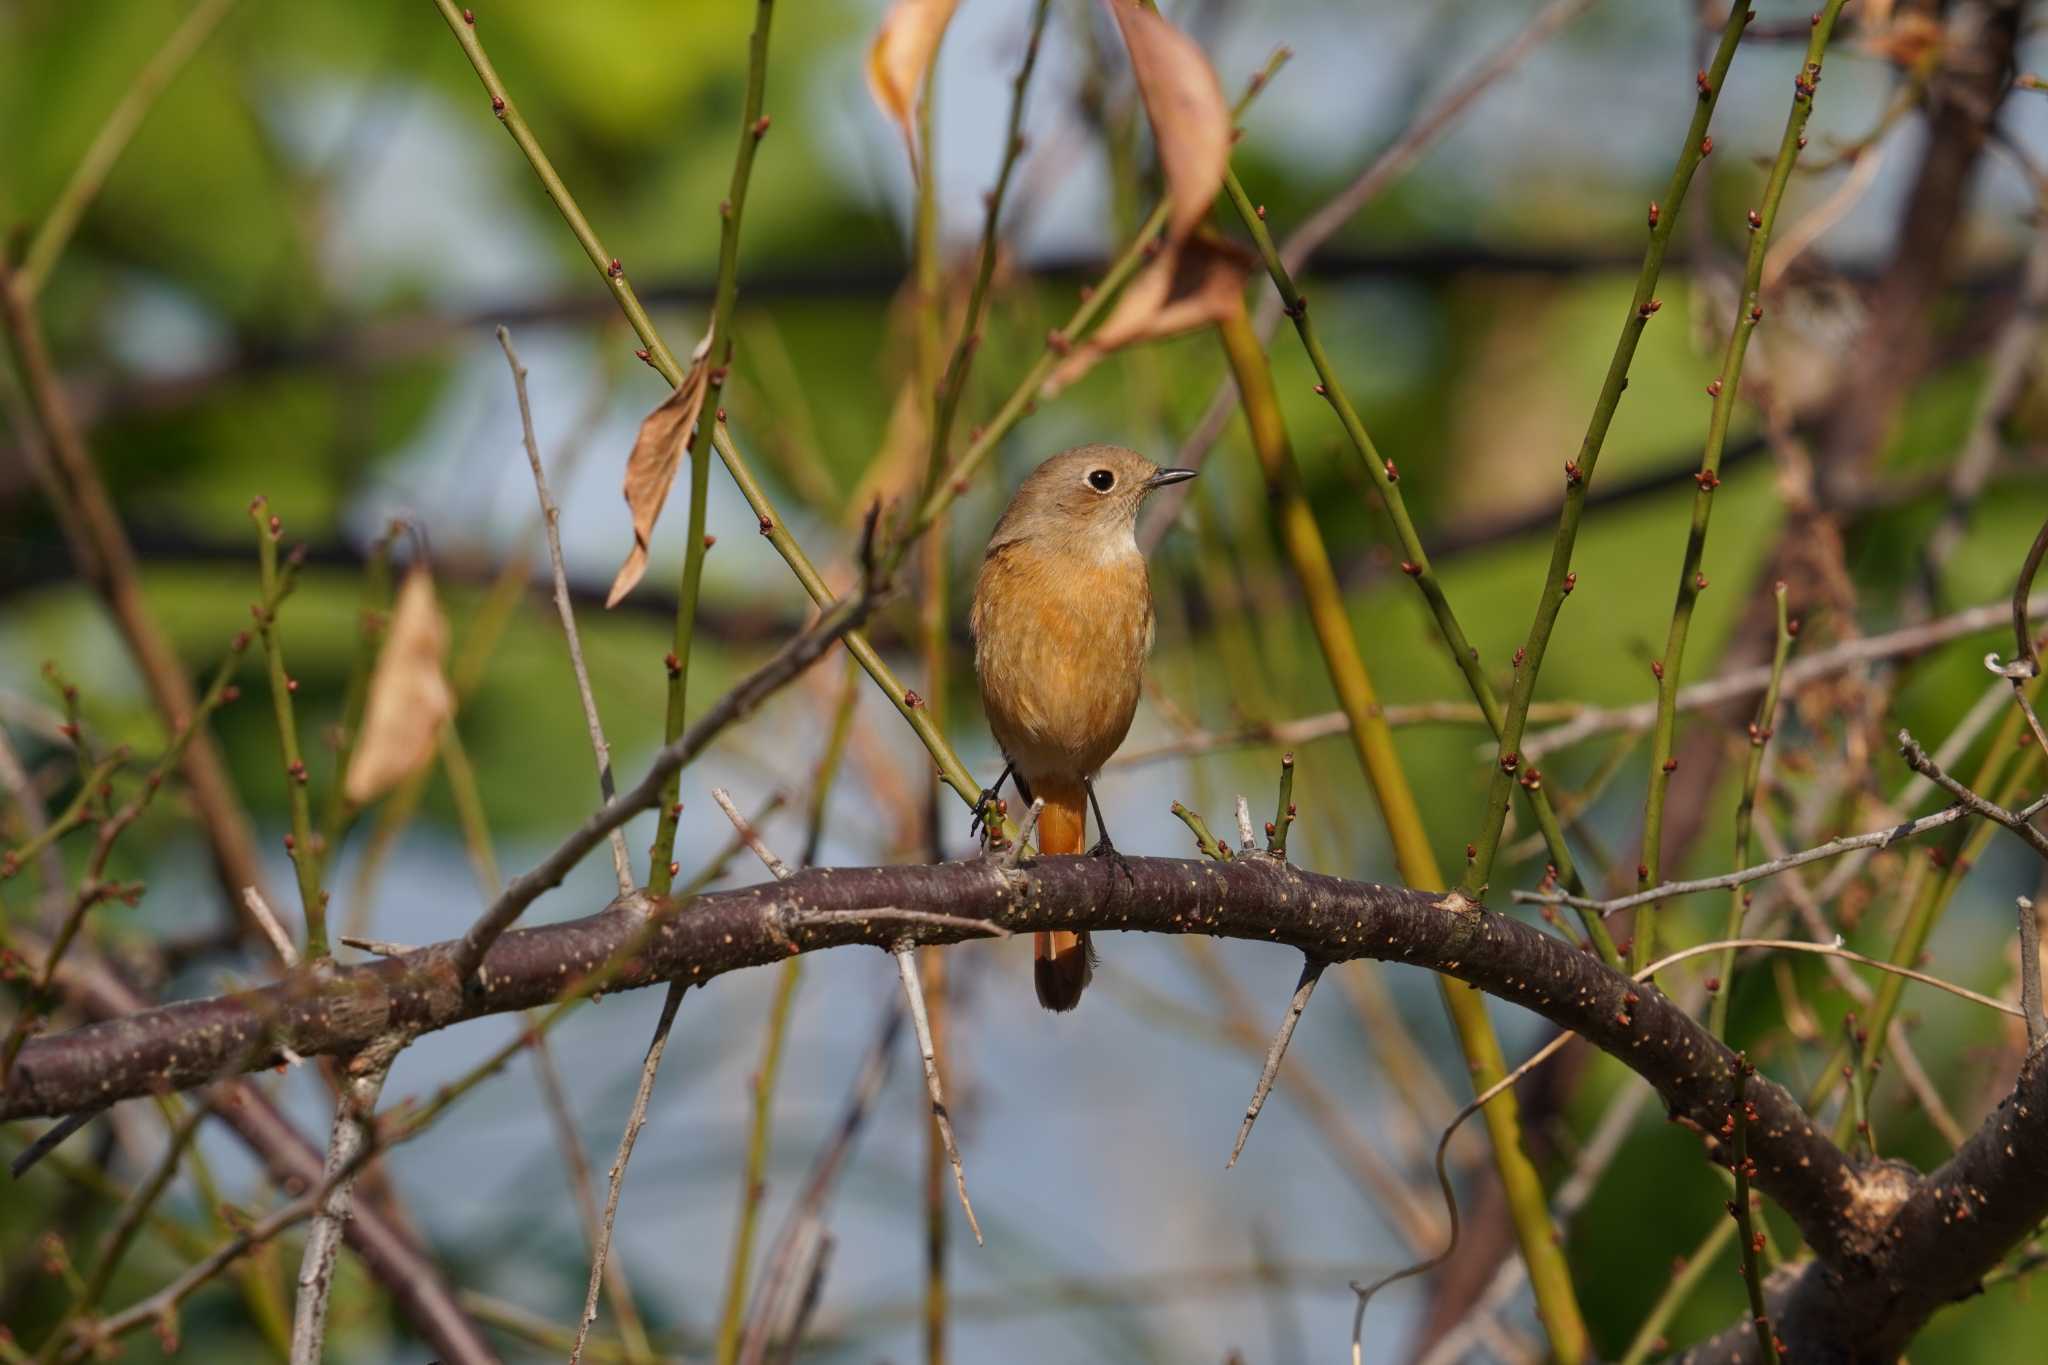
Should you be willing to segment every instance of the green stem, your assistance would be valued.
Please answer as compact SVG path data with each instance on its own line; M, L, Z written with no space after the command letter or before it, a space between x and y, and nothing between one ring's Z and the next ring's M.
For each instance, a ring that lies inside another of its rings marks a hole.
M466 850L479 884L487 899L495 899L502 888L502 880L493 847L487 813L476 774L453 718L442 724L437 740L441 767L447 783Z
M1735 0L1710 63L1699 80L1696 106L1663 200L1649 207L1650 234L1634 293L1577 457L1566 465L1564 499L1542 593L1522 653L1501 725L1498 757L1489 786L1487 806L1461 890L1476 900L1491 877L1516 779L1514 773L1536 685L1563 601L1577 581L1570 567L1592 477L1621 396L1641 335L1658 305L1654 293L1674 227L1696 169L1712 146L1706 132L1748 18L1747 0Z
M1652 1306L1618 1365L1640 1365L1652 1355L1662 1351L1665 1330L1678 1311L1692 1296L1738 1229L1735 1219L1717 1219L1712 1229L1695 1249Z
M1746 1080L1752 1069L1745 1059L1738 1058L1737 1080L1730 1118L1733 1129L1732 1160L1734 1195L1730 1211L1738 1233L1742 1272L1749 1302L1751 1322L1759 1345L1760 1359L1767 1365L1778 1365L1780 1357L1774 1333L1769 1322L1758 1261L1763 1239L1756 1233L1751 1205L1749 1179L1754 1164L1746 1155L1750 1112L1744 1093Z
M24 298L32 300L41 290L81 220L156 101L232 9L236 0L200 0L127 86L43 220L25 252L17 279Z
M1292 797L1295 769L1295 755L1289 751L1282 758L1275 818L1268 830L1268 851L1283 861L1286 856L1288 831L1295 818L1296 812Z
M1764 312L1760 299L1762 272L1782 196L1800 152L1822 68L1822 56L1845 0L1829 0L1815 18L1777 154L1768 177L1761 207L1749 213L1750 239L1743 290L1718 377L1709 387L1713 403L1691 519L1665 651L1655 671L1658 682L1658 709L1654 729L1638 879L1639 889L1658 885L1662 880L1663 816L1671 775L1675 768L1676 697L1691 620L1698 596L1707 584L1701 568L1719 469L1749 341ZM1642 906L1636 914L1631 963L1637 971L1654 959L1656 904Z
M1170 807L1170 813L1183 822L1194 835L1199 853L1213 861L1225 861L1231 858L1230 852L1218 842L1200 814L1176 799Z
M1286 432L1269 364L1249 319L1241 309L1217 327L1235 380L1287 553L1293 564L1334 689L1350 723L1350 735L1368 781L1374 791L1403 882L1416 889L1441 890L1445 884L1353 631L1327 550L1307 499ZM1575 1364L1588 1356L1590 1343L1561 1248L1554 1239L1543 1185L1522 1146L1518 1107L1511 1090L1505 1090L1483 1108L1499 1174L1540 1315L1558 1359ZM1476 1094L1489 1089L1504 1077L1507 1068L1498 1039L1479 994L1439 977L1439 989L1459 1040Z
M464 18L464 11L449 0L432 0L472 65L491 102L492 111L519 147L578 242L607 285L633 329L649 352L648 361L673 387L681 383L684 372L655 329L624 268L613 271L614 260L605 249L509 95L478 39L475 25Z
M292 834L288 849L295 871L306 927L305 962L316 962L329 956L326 928L326 899L321 887L322 848L313 831L307 787L310 779L300 750L293 698L297 683L288 676L277 626L277 613L283 596L277 549L282 524L267 512L267 502L260 497L251 504L250 515L257 528L261 584L265 605L258 609L257 624L266 659L269 685L285 768L287 801Z
M746 88L728 197L720 206L722 225L710 334L712 338L704 408L713 418L696 422L689 437L690 497L683 565L668 676L664 742L673 742L685 727L688 678L705 553L705 527L710 458L709 439L733 356L732 317L737 290L738 245L744 206L755 154L769 122L762 114L773 0L757 0L755 26L750 40ZM656 896L668 893L676 872L673 853L679 818L680 771L664 785L647 886Z
M1749 729L1750 745L1735 822L1734 868L1749 867L1753 816L1765 748L1773 732L1783 673L1792 638L1788 613L1786 585L1781 581L1775 586L1776 640L1768 684ZM1710 1007L1709 1026L1713 1034L1725 1041L1728 1006L1733 990L1736 950L1730 947L1721 954L1718 974L1719 984ZM1751 896L1744 887L1731 889L1729 913L1722 937L1731 941L1738 938Z

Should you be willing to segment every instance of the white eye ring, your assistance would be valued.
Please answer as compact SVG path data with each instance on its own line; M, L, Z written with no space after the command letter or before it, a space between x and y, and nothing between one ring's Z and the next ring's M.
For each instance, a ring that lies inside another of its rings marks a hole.
M1098 493L1109 493L1116 485L1116 474L1108 468L1096 468L1087 475L1087 484Z

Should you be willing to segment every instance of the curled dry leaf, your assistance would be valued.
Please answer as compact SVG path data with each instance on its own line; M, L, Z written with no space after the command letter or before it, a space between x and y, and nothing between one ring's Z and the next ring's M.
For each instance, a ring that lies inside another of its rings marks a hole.
M410 569L399 591L391 622L370 677L361 732L345 774L344 793L349 802L360 807L374 800L432 760L438 731L453 711L453 696L442 671L448 630L437 601L430 572L421 564Z
M1130 0L1107 0L1131 58L1135 80L1151 126L1171 206L1168 228L1169 249L1186 238L1206 214L1228 167L1233 131L1230 108L1214 71L1199 46L1157 13Z
M1174 252L1162 253L1130 282L1103 323L1053 370L1040 391L1047 398L1079 379L1105 354L1131 344L1168 337L1222 320L1244 309L1244 291L1255 260L1246 249L1204 231L1195 235Z
M1198 45L1157 13L1130 0L1107 0L1130 55L1136 84L1151 126L1170 202L1166 236L1158 255L1129 283L1106 320L1047 377L1041 396L1050 396L1083 376L1104 354L1133 343L1165 337L1219 320L1240 308L1251 260L1244 252L1219 239L1195 235L1227 173L1233 134L1230 110L1214 71Z
M708 329L692 352L690 364L680 385L642 421L627 464L622 490L633 519L633 544L607 595L606 607L613 607L641 580L646 568L652 530L676 476L683 455L704 406L708 387L711 334Z
M895 0L883 20L868 53L867 74L870 90L879 107L900 127L915 175L921 165L915 130L917 102L942 38L958 0Z

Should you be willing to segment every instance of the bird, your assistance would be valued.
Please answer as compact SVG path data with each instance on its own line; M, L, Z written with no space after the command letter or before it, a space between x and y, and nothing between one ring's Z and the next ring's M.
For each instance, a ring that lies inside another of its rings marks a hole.
M1134 534L1138 510L1151 491L1195 477L1192 469L1160 467L1132 449L1091 443L1046 458L1023 480L992 531L975 586L969 618L978 682L988 723L1006 761L1003 772L977 803L976 824L987 821L1005 780L1013 778L1024 801L1043 800L1035 834L1041 854L1081 853L1085 840L1086 808L1093 804L1100 838L1090 853L1120 859L1102 820L1092 780L1125 739L1133 719L1155 630L1148 571ZM1055 1013L1074 1009L1092 974L1094 955L1087 931L1053 931L1034 935L1034 982L1039 1003Z

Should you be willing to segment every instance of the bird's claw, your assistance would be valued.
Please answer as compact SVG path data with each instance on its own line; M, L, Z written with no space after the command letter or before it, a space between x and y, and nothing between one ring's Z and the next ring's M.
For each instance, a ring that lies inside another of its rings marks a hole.
M1006 809L995 788L982 790L975 803L970 828L970 837L981 839L985 832L993 836L995 829L991 816L999 820Z
M1114 845L1105 833L1088 851L1088 856L1095 858L1103 858L1112 862L1128 881L1134 881L1134 873L1127 858Z

